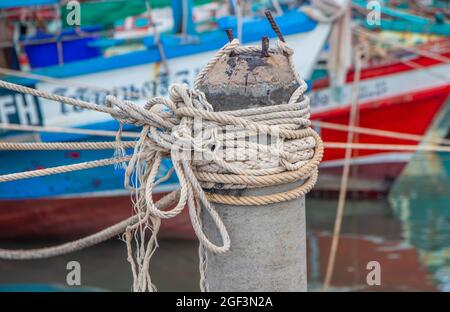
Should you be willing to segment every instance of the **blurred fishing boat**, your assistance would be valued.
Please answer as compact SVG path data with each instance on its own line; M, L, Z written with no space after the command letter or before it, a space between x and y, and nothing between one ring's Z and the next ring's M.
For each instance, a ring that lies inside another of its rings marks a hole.
M116 31L113 38L103 36L106 29L88 28L66 33L60 29L50 42L35 43L43 37L30 36L15 44L24 47L32 71L26 74L3 69L7 80L53 93L102 104L107 94L113 94L121 98L144 104L146 98L159 95L165 96L170 83L185 83L191 86L197 72L214 53L227 42L226 29L230 29L245 43L258 43L263 35L276 36L265 19L259 15L241 17L243 9L232 2L230 10L237 14L206 18L200 24L203 32L198 32L191 8L194 3L205 5L204 1L188 1L188 11L182 9L182 1L149 1L150 5L138 10L128 6L139 1L117 1L96 3L116 6L114 12L126 12L147 17L147 28L133 32L122 24L113 26ZM310 85L311 117L325 142L346 142L348 129L337 128L336 125L347 125L355 77L360 75L358 105L358 127L424 136L436 115L447 102L450 89L450 48L447 40L440 38L437 43L429 40L411 50L387 48L377 40L384 40L370 32L371 37L366 36L362 28L356 35L358 41L377 42L374 55L367 56L360 72L344 63L337 72L330 71L330 63L322 62L323 56L336 55L335 46L328 47L327 40L336 25L350 32L352 28L345 28L345 18L350 18L350 11L343 12L335 23L317 21L291 1L281 2L276 20L288 43L294 50L295 63L301 75ZM0 238L27 237L76 237L97 231L132 214L132 206L129 193L123 186L124 172L110 167L100 168L0 184ZM95 136L78 133L49 132L49 127L118 131L118 123L108 116L25 95L0 90L0 121L6 131L0 134L1 139L7 141L39 141L43 142L113 140L111 136ZM351 163L356 170L349 188L352 192L365 195L376 195L386 192L412 157L413 152L362 149L353 152ZM0 153L1 174L44 168L111 157L113 151L38 151L32 152L10 151ZM321 169L321 177L316 189L318 194L333 194L337 192L344 158L344 149L327 149ZM163 223L162 233L176 237L192 237L192 231L186 216ZM387 137L365 132L357 135L357 143L402 144L418 144L417 140ZM172 23L156 28L153 9L161 2L172 5ZM177 180L173 177L159 186L159 197L177 187ZM82 16L99 22L99 16L82 12L106 12L98 10L82 11L94 3L81 3ZM2 1L0 8L19 6L17 1ZM16 131L32 126L48 127L31 132ZM56 1L44 0L60 11L55 15L64 15ZM162 176L172 165L167 159L163 164ZM111 24L112 20L103 13L104 24ZM158 32L170 26L174 27L171 33ZM133 126L124 126L125 131L139 131ZM209 10L216 12L223 9L220 5ZM132 25L142 28L135 17ZM119 5L127 6L127 10L118 10ZM352 52L344 46L342 51ZM23 1L29 6L32 1ZM20 125L13 129L10 125Z
M450 76L449 69L450 53L450 25L443 16L446 11L436 8L435 19L422 17L410 12L408 2L403 1L386 1L397 5L393 7L381 6L380 10L382 21L378 23L369 23L367 1L353 0L352 4L354 9L354 21L364 28L356 28L356 33L359 39L370 40L366 66L362 69L358 102L358 126L368 131L357 132L356 143L404 144L415 144L419 142L400 137L386 137L376 135L377 130L386 130L402 134L414 134L420 137L426 134L435 117L448 103ZM387 193L405 166L415 153L384 150L353 150L351 163L353 168L349 189L352 194L369 197ZM325 89L329 84L322 80L313 82L311 98L312 118L332 123L349 125L349 105L340 105L336 108L330 105L333 88ZM322 166L319 190L332 194L337 193L340 183L340 176L345 150L332 150L328 149ZM325 142L346 142L347 132L336 132L337 127L326 129L321 129L321 135ZM347 75L343 103L350 103L352 86L354 75L351 70ZM325 104L325 108L319 108L322 99ZM368 33L367 29L377 31Z

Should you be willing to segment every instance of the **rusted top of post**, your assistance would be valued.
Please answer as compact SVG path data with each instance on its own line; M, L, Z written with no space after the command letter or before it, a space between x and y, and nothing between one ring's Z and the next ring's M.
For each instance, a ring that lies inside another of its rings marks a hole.
M204 92L208 100L214 107L215 111L234 110L255 107L259 107L287 103L291 95L299 85L285 55L281 53L273 53L269 52L234 53L219 60L207 75L203 83L199 85L199 89ZM263 40L264 50L267 44L267 39Z

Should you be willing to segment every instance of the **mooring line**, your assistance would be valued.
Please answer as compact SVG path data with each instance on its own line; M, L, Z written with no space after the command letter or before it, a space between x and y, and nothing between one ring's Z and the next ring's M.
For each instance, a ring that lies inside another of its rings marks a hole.
M118 143L114 141L108 141L104 142L0 142L0 150L21 150L25 151L48 150L92 150L111 149L115 149L118 147ZM121 141L120 147L125 148L130 148L134 147L135 143L134 141Z
M0 142L0 150L20 150L25 151L48 150L90 150L113 149L117 148L117 142L112 141L98 142ZM386 144L358 143L330 142L323 142L326 149L345 149L350 148L355 149L391 151L414 151L437 152L450 152L450 146L418 145ZM124 148L131 148L135 146L136 142L132 141L122 141L120 146Z
M30 125L16 124L0 123L0 129L8 130L21 131L49 132L58 133L75 134L79 134L95 136L117 137L117 131L101 130L92 129L74 128L65 127L45 126ZM121 133L122 137L135 138L139 138L139 133L134 132L122 131Z
M76 87L88 89L98 92L101 92L107 94L125 94L134 97L142 99L144 97L136 91L130 92L125 92L127 91L117 92L122 89L114 90L102 87L84 83L77 80L71 79L66 79L56 78L44 75L27 72L11 69L0 67L0 73L4 75L8 75L27 79L45 82L51 84L59 85L63 86L72 87Z
M351 131L357 133L371 135L375 136L388 137L398 139L415 141L419 142L425 139L425 136L408 133L397 132L372 128L357 126L351 126L342 124L320 121L322 120L311 120L312 125L324 128L341 131ZM441 144L450 145L450 140L441 138L431 138L426 140L429 143Z
M65 173L68 172L89 169L104 166L112 165L122 163L130 160L132 156L125 156L123 157L116 157L98 160L84 162L75 164L58 166L49 168L33 170L15 173L0 175L0 182L6 182L23 179L39 177L55 174Z
M439 152L450 152L450 146L444 146L422 145L410 145L388 144L382 144L360 143L355 143L333 142L324 142L325 148L332 149L345 149L349 148L353 149L374 150L407 151L416 151Z

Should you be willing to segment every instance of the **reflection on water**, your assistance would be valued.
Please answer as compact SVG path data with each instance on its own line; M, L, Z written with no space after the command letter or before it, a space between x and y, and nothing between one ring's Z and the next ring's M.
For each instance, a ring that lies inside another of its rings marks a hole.
M450 154L418 153L415 157L414 161L409 164L404 174L396 184L389 199L397 217L402 221L402 227L405 239L410 244L417 250L421 262L432 275L433 281L441 291L450 291L450 172Z
M449 179L450 155L417 155L393 189L389 198L347 201L334 276L332 282L332 289L339 291L422 291L450 290L450 185ZM130 291L131 275L126 258L125 243L114 239L82 252L50 259L31 261L0 261L0 290L10 288L12 284L42 284L65 285L67 271L66 267L67 261L76 260L81 263L82 273L82 285L94 289L121 291ZM152 260L151 268L154 281L160 291L198 291L198 270L197 245L195 241L165 241L160 241L160 248ZM336 207L336 199L317 199L310 196L307 200L307 217L309 289L313 291L320 289L325 274ZM376 260L381 264L381 286L368 286L366 282L367 270L367 262ZM37 244L2 242L1 247L29 247Z
M70 261L78 261L81 266L81 286L111 291L131 291L132 279L130 268L126 258L126 252L125 243L118 240L111 240L91 248L71 254L48 259L27 261L0 261L0 291L9 289L5 284L20 284L19 290L25 284L48 284L62 286L66 285L66 264ZM161 247L152 259L151 268L154 281L160 291L199 291L198 282L198 272L196 242L192 241L160 241ZM11 247L15 245L2 242L1 246ZM31 246L22 244L23 248Z
M402 223L394 214L386 199L376 200L356 200L347 202L336 260L334 274L332 282L333 290L340 291L432 291L437 290L431 280L427 269L420 261L419 255L416 249L403 239ZM319 290L324 280L331 242L331 231L333 227L336 201L309 200L308 217L309 256L310 290ZM366 280L368 272L366 265L372 261L380 262L381 272L381 286L368 286Z

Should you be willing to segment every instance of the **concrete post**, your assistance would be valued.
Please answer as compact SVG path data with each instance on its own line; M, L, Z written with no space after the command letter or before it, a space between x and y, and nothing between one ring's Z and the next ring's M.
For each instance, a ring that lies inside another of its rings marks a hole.
M208 254L206 278L210 291L307 291L305 220L305 198L301 197L295 200L263 206L236 206L215 204L217 210L229 232L232 247L228 253L220 255ZM264 51L261 53L240 54L223 57L210 71L204 83L199 86L216 111L233 110L287 103L292 93L299 86L285 56ZM248 196L274 193L293 189L304 181L300 181L286 185L256 189L234 190L212 190L232 195ZM205 233L213 242L221 244L220 237L216 228L209 216L205 213L202 217ZM267 39L263 39L263 51L267 46Z

